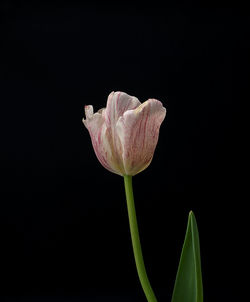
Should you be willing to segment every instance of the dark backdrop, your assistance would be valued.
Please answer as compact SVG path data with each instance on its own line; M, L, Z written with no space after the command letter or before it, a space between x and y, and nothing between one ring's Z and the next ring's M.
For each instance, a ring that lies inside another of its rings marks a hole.
M136 273L131 246L122 177L106 171L98 162L93 152L88 133L81 121L85 104L93 104L96 110L104 107L109 92L119 90L137 96L142 102L151 97L160 99L168 111L161 128L160 137L153 161L149 168L134 178L135 197L143 251L148 274L160 302L170 300L189 210L193 210L197 218L200 234L205 301L242 301L243 277L246 253L247 225L245 186L246 145L247 139L243 105L247 100L244 89L248 82L249 54L249 17L246 11L223 6L167 5L156 3L146 4L77 2L3 1L1 5L1 36L3 52L1 56L1 140L0 163L1 167L0 254L0 294L3 301L44 301L60 301L78 299L82 301L145 301Z

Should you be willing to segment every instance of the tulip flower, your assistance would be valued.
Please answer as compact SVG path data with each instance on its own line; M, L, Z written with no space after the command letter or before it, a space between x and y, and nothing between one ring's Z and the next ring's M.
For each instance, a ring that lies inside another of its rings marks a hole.
M148 99L146 102L142 103L135 97L122 92L113 92L108 96L107 107L102 109L95 113L91 105L85 106L85 113L86 117L83 122L89 132L95 153L101 164L110 171L124 177L125 192L126 196L130 230L135 262L139 278L144 292L148 302L158 302L149 281L146 271L142 253L137 222L134 200L132 182L132 177L147 168L152 160L158 139L160 126L166 116L166 111L161 102L155 99ZM188 226L179 266L172 298L172 302L184 302L188 301L203 302L199 249L198 231L193 213L190 212Z
M141 104L138 99L123 92L113 92L108 96L107 107L100 110L94 114L92 105L85 106L85 111L86 119L82 119L84 124L88 130L90 135L95 153L100 162L105 168L114 173L121 175L135 175L147 168L152 159L158 139L160 126L166 115L166 111L161 102L155 99L150 99Z

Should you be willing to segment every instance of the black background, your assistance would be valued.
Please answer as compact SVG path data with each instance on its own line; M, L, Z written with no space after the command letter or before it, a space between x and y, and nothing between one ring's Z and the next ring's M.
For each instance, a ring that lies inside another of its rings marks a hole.
M205 301L243 301L247 237L247 204L245 175L247 136L244 103L250 102L245 93L249 77L249 17L246 11L224 6L198 6L191 3L175 5L118 2L108 3L66 1L62 2L22 1L2 1L1 6L1 38L3 42L1 60L1 141L0 166L1 170L0 237L1 244L0 273L0 301L79 301L145 301L136 273L131 245L122 177L106 171L98 162L92 149L88 132L81 122L85 104L93 104L95 110L105 107L107 96L112 91L120 90L136 96L142 101L152 97L160 99L168 111L161 128L159 142L152 163L148 169L134 178L134 191L143 251L148 274L159 301L170 301L189 210L193 210L197 218L200 234Z

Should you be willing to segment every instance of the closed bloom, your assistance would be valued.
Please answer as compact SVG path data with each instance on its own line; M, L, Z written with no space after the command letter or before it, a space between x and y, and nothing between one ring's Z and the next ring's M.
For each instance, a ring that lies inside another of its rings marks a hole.
M135 175L147 168L151 161L155 150L158 139L160 126L166 115L166 111L161 102L155 99L148 99L146 102L142 103L135 97L122 92L113 92L108 96L107 107L100 110L94 114L92 105L85 106L85 111L86 119L82 120L89 132L95 153L100 162L105 168L114 173L121 175Z

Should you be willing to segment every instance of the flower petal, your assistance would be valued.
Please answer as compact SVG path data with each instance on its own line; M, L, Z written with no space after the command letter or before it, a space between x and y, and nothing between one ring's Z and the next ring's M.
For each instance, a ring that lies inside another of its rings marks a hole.
M122 147L119 138L116 133L116 125L119 118L128 110L135 109L141 104L139 100L135 97L129 95L123 92L117 91L119 92L111 92L109 96L108 95L107 106L105 112L105 123L107 127L107 132L110 138L111 136L110 142L111 148L113 152L113 159L116 163L117 168L118 167L121 174L124 175L124 168L122 156L121 157L122 151Z
M117 91L119 92L111 92L109 96L108 96L106 112L106 121L107 127L109 127L114 128L120 116L122 116L125 111L137 108L141 103L140 102L136 97L132 96L129 95L123 92Z
M130 175L134 175L145 169L150 163L152 159L158 139L160 126L166 115L166 111L161 102L155 99L149 99L135 109L126 111L118 120L116 130L120 140L123 150L122 155L125 174Z
M93 108L90 104L89 106L85 106L85 111L86 119L83 119L83 122L89 132L94 150L97 157L100 162L105 168L114 173L122 175L122 172L120 172L118 166L117 161L114 157L114 150L112 150L112 138L109 131L107 129L104 116L105 114L105 109L100 109L97 113L93 114Z

